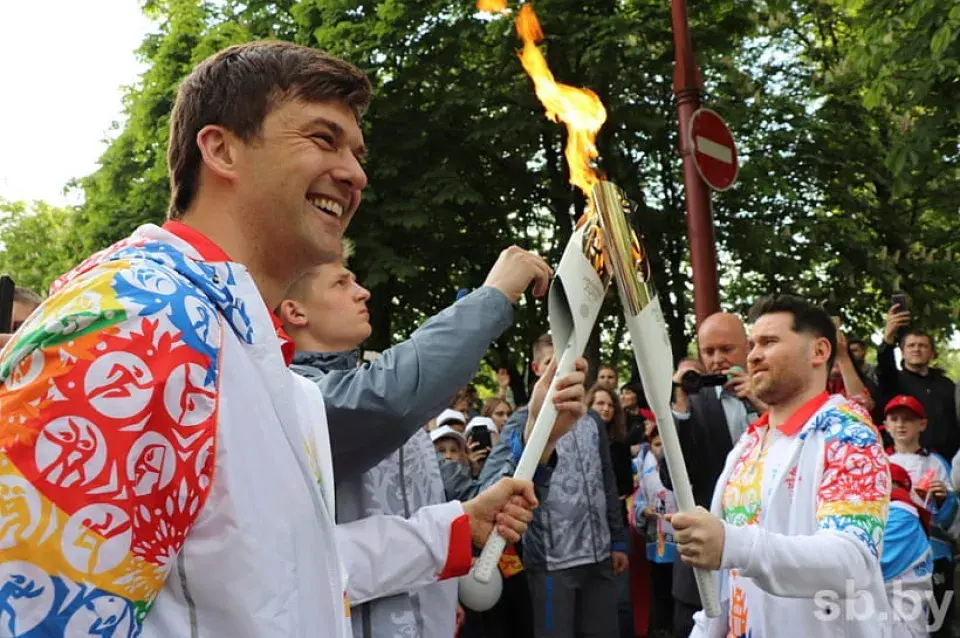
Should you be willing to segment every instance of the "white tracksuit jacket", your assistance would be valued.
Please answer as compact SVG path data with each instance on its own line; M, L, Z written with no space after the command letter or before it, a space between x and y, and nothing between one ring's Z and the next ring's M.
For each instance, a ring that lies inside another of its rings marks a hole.
M316 385L289 372L275 324L248 272L200 234L176 224L163 229L150 225L88 260L56 283L50 296L0 355L0 493L0 633L27 636L349 638L348 602L386 595L467 571L470 559L469 523L456 502L423 509L412 518L373 517L335 528L331 453L322 396Z
M876 638L889 635L889 609L879 562L884 526L888 513L891 488L888 460L866 413L840 396L827 397L825 393L802 408L782 427L788 444L774 479L767 481L765 467L758 523L735 526L726 522L721 570L716 574L723 616L709 620L702 611L696 614L692 638L742 637L763 638L822 636L853 638ZM710 512L722 518L724 493L736 464L761 442L766 416L746 430L729 455L716 487ZM731 569L757 588L756 608L739 608L731 598ZM868 603L860 600L855 607L846 600L851 593L871 604L877 613L862 619L855 614Z

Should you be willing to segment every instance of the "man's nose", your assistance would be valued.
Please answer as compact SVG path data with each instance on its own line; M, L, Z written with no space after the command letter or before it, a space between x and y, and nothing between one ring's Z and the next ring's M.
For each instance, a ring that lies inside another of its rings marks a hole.
M361 191L367 186L368 180L366 173L359 159L348 149L342 155L342 159L332 173L333 177L338 181L347 185L354 189Z

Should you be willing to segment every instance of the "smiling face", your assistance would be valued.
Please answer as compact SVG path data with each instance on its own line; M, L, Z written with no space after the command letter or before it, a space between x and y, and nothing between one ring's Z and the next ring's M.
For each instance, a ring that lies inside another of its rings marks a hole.
M279 104L266 116L258 136L248 142L236 144L234 184L238 202L242 202L244 212L243 219L275 260L301 272L307 268L336 260L340 256L342 233L355 213L368 180L360 162L365 152L363 138L355 115L347 105L335 102L315 103L293 100Z

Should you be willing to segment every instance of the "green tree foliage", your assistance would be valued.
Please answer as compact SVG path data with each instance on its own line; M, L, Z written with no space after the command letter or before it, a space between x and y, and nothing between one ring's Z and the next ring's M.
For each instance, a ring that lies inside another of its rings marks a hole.
M910 107L891 94L875 109L874 69L859 62L865 48L886 46L886 41L866 27L866 13L824 3L771 3L757 15L758 35L739 54L748 57L752 45L763 49L751 58L762 66L753 70L748 58L736 64L753 75L748 84L756 87L750 99L766 103L771 120L751 125L757 150L743 166L748 176L759 167L760 179L742 184L727 202L739 224L728 245L734 258L750 258L754 264L738 263L741 275L726 291L746 301L765 289L792 289L830 304L844 315L851 330L866 336L880 325L893 291L904 290L911 298L911 307L920 322L933 331L945 335L957 325L960 295L960 268L954 255L960 253L960 219L955 212L958 193L955 134L950 139L949 128L931 132L924 151L902 141L911 134L899 112ZM883 2L875 2L873 20L882 22ZM924 161L904 162L911 152ZM904 86L910 82L908 74L899 77ZM722 225L725 212L719 213L717 223Z
M8 202L0 199L0 237L3 243L3 249L0 253L0 272L10 275L18 286L26 287L44 295L55 278L76 264L80 256L78 249L79 238L74 224L75 216L70 208L60 208L41 202L28 205L22 202Z
M69 256L102 248L142 223L162 221L168 196L165 160L169 114L178 81L200 60L228 44L274 37L319 47L353 61L369 73L378 94L363 124L368 143L370 187L349 233L359 249L351 265L373 291L371 348L380 349L409 334L423 319L452 302L458 289L479 287L501 249L515 242L557 262L585 202L569 184L563 155L564 129L546 119L515 54L519 47L511 18L477 14L472 0L314 0L252 1L149 0L143 5L159 26L138 51L148 68L125 99L126 120L103 155L99 170L75 183L85 197L78 211L57 211L72 237ZM788 289L839 307L853 333L868 334L879 325L891 292L901 287L927 326L944 334L956 325L960 297L957 140L957 10L945 0L894 3L890 0L841 0L818 2L689 0L691 31L705 83L705 105L719 111L732 126L743 162L737 187L713 197L724 307L742 312L760 293ZM686 353L692 326L692 296L672 81L673 49L669 5L658 0L539 0L536 5L546 36L544 52L558 80L597 91L610 116L599 138L599 168L638 204L633 223L645 236L676 354ZM487 364L515 371L517 392L529 344L545 327L544 305L527 300L518 308L516 326L492 347ZM588 350L593 361L617 361L624 370L630 355L613 292ZM25 209L0 230L10 256L13 233L25 233L34 247L47 239ZM7 264L34 268L37 281L49 281L65 263L7 256Z

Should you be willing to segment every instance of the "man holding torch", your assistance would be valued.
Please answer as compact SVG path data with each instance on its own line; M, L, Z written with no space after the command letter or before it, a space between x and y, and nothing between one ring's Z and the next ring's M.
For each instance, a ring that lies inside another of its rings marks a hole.
M334 471L324 392L288 369L294 348L272 312L292 282L311 267L339 259L343 231L356 211L366 184L360 118L371 98L370 82L357 67L316 50L286 42L259 41L227 48L202 62L181 84L171 116L169 159L172 191L167 224L142 226L132 236L91 257L55 283L48 298L0 352L0 588L4 591L3 634L22 636L224 636L267 638L352 636L348 592L369 583L378 595L407 588L422 577L431 580L469 567L471 543L482 544L493 528L514 542L525 529L536 501L531 483L508 480L469 503L440 506L420 527L398 517L363 518L335 531ZM386 452L354 445L353 467L374 466ZM348 552L337 542L344 536L354 542ZM549 392L562 402L555 384Z
M888 462L867 414L840 396L829 396L825 390L836 347L836 329L826 312L797 297L785 295L762 299L753 309L752 347L747 358L748 372L756 395L770 410L750 427L732 451L715 489L711 509L669 516L682 562L697 568L720 571L722 615L711 619L700 611L692 637L746 636L769 638L786 634L800 636L824 635L825 624L836 627L839 635L861 638L881 636L887 601L878 559L891 491ZM856 613L868 603L875 614Z

